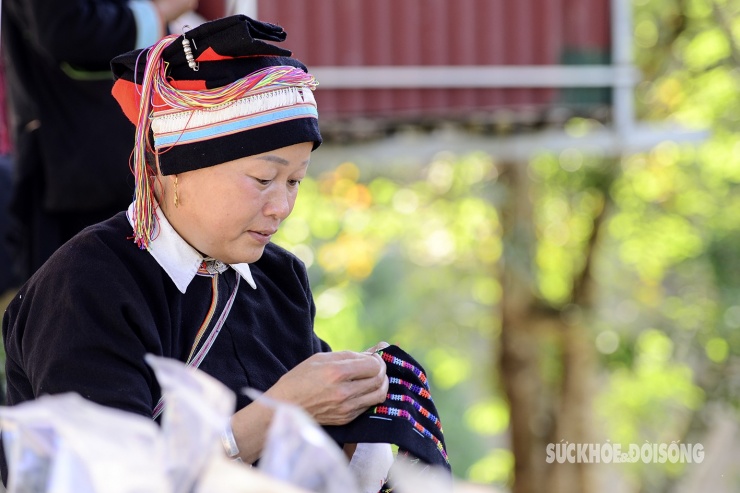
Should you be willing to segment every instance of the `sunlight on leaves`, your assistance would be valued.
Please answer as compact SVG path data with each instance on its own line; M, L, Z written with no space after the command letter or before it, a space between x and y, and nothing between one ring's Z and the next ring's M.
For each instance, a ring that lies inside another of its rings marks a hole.
M712 338L706 343L705 348L706 354L709 359L715 363L721 363L725 361L729 354L729 344L725 339L719 338Z
M467 476L471 481L484 484L498 483L503 484L508 482L512 473L514 460L513 455L509 450L503 449L495 449L472 465L467 472Z
M444 389L448 389L463 382L470 374L472 370L470 361L468 358L451 348L433 348L426 356L434 385Z
M475 432L481 435L496 435L505 431L509 425L509 411L508 406L504 400L492 398L475 404L466 411L463 418L467 426Z
M691 40L684 52L684 58L685 62L690 69L697 71L703 70L713 65L726 58L730 55L730 46L726 35L718 28L713 28L705 31L699 34Z

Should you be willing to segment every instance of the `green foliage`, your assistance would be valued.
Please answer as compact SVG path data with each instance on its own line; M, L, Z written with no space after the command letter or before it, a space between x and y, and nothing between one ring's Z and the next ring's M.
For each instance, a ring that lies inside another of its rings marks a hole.
M738 403L740 381L730 371L740 352L740 341L734 329L739 328L740 263L740 221L737 213L740 172L740 139L737 134L740 112L738 41L740 4L737 0L641 0L635 2L636 57L647 78L636 91L642 115L649 120L676 120L689 127L712 127L712 139L697 147L666 142L650 151L624 158L610 193L614 208L597 262L601 302L597 325L596 347L603 355L606 384L596 403L608 437L624 443L657 442L702 438L707 403ZM631 473L645 491L664 491L671 478L686 472L678 465L633 465ZM607 343L598 344L602 334L607 334Z
M541 295L551 306L562 307L571 302L570 296L575 280L584 267L589 240L593 232L595 218L601 213L605 202L604 177L608 164L603 159L585 155L576 149L567 149L558 156L543 154L532 161L530 175L535 185L534 191L535 225L537 241L537 249L535 261L537 266L538 286Z
M502 295L495 273L502 249L498 214L488 197L497 184L498 170L489 156L477 152L466 156L438 155L416 180L405 181L388 176L363 180L359 168L348 162L332 171L303 181L294 213L285 221L275 241L298 255L308 266L317 307L316 332L336 349L364 350L382 339L399 345L418 358L426 368L445 428L452 465L462 475L488 449L488 443L475 437L482 429L493 433L494 438L505 432L509 412L500 400L491 402L490 376L493 372L494 337L497 333L496 307ZM486 423L486 411L494 409L494 423ZM470 417L464 421L457 418L465 414Z
M609 437L613 443L630 444L683 442L685 437L685 432L692 415L706 402L703 390L694 383L694 371L687 364L674 362L674 343L664 332L656 329L648 329L639 335L636 341L632 369L625 366L615 369L609 376L608 391L600 394L595 406L598 413L608 424ZM624 465L624 472L642 480L645 485L660 485L668 478L675 478L684 473L687 465L667 463L662 464L638 462Z
M504 484L510 481L514 465L514 461L512 453L508 450L502 449L494 449L473 464L469 470L469 477L471 481L482 483L493 483Z
M614 161L572 149L536 157L528 166L534 237L532 265L532 285L544 307L565 312L572 309L574 288L587 265L595 282L590 314L591 342L600 359L595 410L605 438L620 443L668 442L703 436L703 409L710 403L740 403L740 382L733 370L740 358L740 99L740 0L634 0L635 54L644 79L635 92L641 119L712 128L712 139L698 146L664 142L651 150ZM502 237L499 207L504 185L498 182L499 169L489 156L473 153L462 156L439 154L414 178L394 176L368 177L352 162L302 183L297 206L276 240L307 262L317 303L316 331L336 348L362 350L381 340L399 344L416 356L427 368L445 426L450 455L456 474L481 482L509 484L513 473L513 458L505 436L510 417L506 402L495 388L495 358L500 325ZM680 466L648 464L624 469L644 491L664 491L672 479L685 472ZM542 368L545 383L555 383L562 369L554 345L545 340ZM566 124L566 133L584 138L601 123L576 117ZM599 236L592 242L593 228L599 228Z
M481 401L470 407L464 414L464 420L469 428L480 435L487 435L494 436L503 433L507 428L509 424L509 413L507 403L499 398L492 398L487 400Z

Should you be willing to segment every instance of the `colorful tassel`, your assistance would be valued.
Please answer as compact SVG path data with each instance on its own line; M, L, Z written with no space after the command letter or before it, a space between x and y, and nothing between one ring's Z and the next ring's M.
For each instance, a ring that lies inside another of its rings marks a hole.
M163 38L149 49L144 51L147 60L140 95L139 118L137 124L132 169L135 181L134 208L134 242L142 249L146 249L152 239L156 218L156 202L151 179L157 176L157 171L145 159L147 147L154 155L161 151L152 149L148 140L154 114L158 108L152 100L155 92L164 103L164 114L171 109L190 112L185 119L187 123L196 110L221 109L226 105L232 104L248 95L284 88L307 88L313 91L318 84L314 77L298 68L290 66L272 66L252 73L226 86L212 89L196 90L180 90L171 86L166 75L168 64L162 60L162 53L167 47L178 39L178 35L170 35Z

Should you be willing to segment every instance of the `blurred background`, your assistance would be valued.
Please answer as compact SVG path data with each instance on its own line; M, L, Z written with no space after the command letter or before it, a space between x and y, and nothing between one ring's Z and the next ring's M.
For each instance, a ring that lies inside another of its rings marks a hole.
M321 82L316 93L325 143L314 154L295 209L274 241L297 254L308 265L317 306L316 331L336 349L364 350L381 339L402 346L426 367L443 426L455 476L506 492L728 492L740 490L738 409L740 380L740 0L239 0L215 7L214 16L239 11L283 26L289 34L285 43ZM702 444L703 462L547 463L547 445L567 443L620 444Z

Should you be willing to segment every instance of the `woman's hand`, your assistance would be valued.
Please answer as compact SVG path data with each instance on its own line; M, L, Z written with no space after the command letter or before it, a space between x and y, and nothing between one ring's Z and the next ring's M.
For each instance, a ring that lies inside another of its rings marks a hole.
M341 425L350 422L369 407L384 402L388 387L385 364L379 355L342 351L315 354L298 365L286 374L272 387L265 394L273 398L293 403L300 406L321 425Z
M372 354L376 352L389 346L390 344L384 341L382 341L368 349L363 352Z
M310 357L285 374L264 395L300 406L321 425L341 425L350 422L371 406L381 403L385 400L388 388L385 362L374 351L386 347L387 343L380 343L364 353L340 352L319 353ZM250 464L258 459L262 451L274 410L269 406L261 404L259 400L242 409L233 416L231 423L242 459ZM355 449L351 444L345 451L349 458Z

